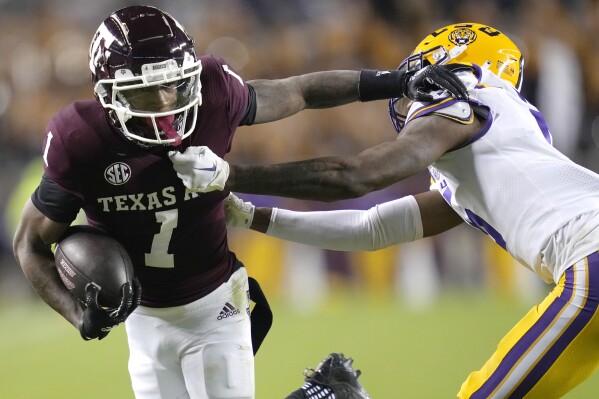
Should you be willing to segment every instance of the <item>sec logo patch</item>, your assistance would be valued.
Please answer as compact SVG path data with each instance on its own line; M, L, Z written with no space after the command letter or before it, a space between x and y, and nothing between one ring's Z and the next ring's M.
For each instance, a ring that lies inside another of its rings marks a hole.
M122 162L115 162L106 168L104 175L107 182L113 185L121 185L125 183L130 179L131 175L131 168L126 164Z

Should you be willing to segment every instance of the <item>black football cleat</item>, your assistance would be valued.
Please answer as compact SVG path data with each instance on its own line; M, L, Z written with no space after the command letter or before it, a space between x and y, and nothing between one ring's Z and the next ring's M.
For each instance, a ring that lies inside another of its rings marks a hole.
M368 394L358 381L361 371L353 369L352 365L353 361L351 357L346 359L343 354L337 353L331 353L320 362L316 369L307 369L304 371L305 381L315 385L320 385L330 388L334 393L336 399L370 399Z

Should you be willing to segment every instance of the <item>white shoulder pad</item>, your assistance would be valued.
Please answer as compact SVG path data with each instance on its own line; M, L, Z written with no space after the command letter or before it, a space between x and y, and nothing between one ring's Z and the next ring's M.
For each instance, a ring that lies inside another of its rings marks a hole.
M434 114L448 118L464 124L471 124L474 120L474 115L471 105L466 101L458 100L452 97L446 97L429 103L423 103L415 102L410 108L408 114L406 123L407 123L414 119L427 115Z
M434 114L448 118L464 124L468 124L474 122L474 114L471 106L468 101L464 101L451 97L447 91L439 90L430 92L434 99L429 103L414 102L411 106L408 112L406 123L413 119L430 114ZM478 79L472 71L462 71L457 73L457 77L462 81L471 95L479 82Z
M452 104L444 108L439 109L433 111L434 114L447 117L454 120L458 120L464 123L468 123L472 121L473 112L471 107L469 103L464 101L460 101Z

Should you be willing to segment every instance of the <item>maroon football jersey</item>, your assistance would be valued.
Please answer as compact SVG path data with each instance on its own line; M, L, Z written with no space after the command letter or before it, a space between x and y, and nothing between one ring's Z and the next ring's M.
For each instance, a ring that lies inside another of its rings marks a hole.
M235 257L228 249L224 213L222 201L228 192L190 193L177 176L166 153L159 155L145 151L125 138L123 134L110 125L105 111L98 100L74 102L60 111L49 123L43 148L45 173L63 189L81 198L89 224L104 229L121 242L127 249L143 288L142 305L155 307L174 306L188 303L206 295L228 279L234 267ZM177 150L182 151L189 146L207 146L221 158L229 151L234 132L244 115L248 101L248 86L219 58L205 55L202 59L202 104L199 108L196 128Z

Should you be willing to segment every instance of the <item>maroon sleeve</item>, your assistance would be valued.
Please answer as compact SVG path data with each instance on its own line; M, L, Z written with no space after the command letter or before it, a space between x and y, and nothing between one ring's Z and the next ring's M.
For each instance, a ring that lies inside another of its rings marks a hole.
M230 128L235 129L240 123L244 117L248 106L249 92L248 86L239 74L222 58L215 56L206 56L202 58L202 69L203 81L207 82L201 89L207 91L202 94L213 98L220 98L226 101Z
M75 174L75 170L71 167L71 163L64 142L64 133L61 129L55 122L55 117L47 126L42 148L43 152L43 164L45 175L66 191L75 195L80 196L80 189L77 176Z

